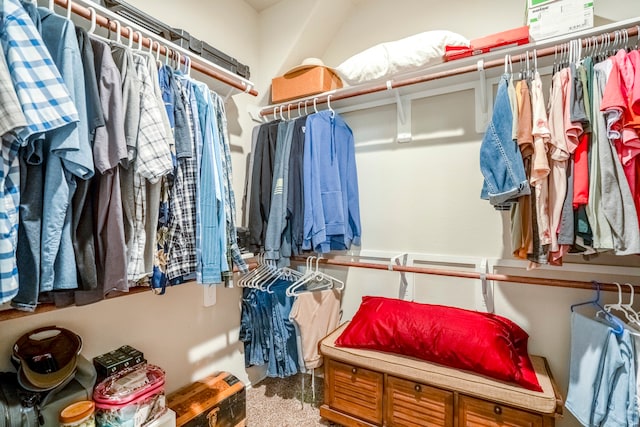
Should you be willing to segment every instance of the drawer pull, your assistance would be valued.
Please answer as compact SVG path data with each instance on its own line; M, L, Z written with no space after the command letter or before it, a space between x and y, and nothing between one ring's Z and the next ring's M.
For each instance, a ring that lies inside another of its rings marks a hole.
M502 413L502 409L501 407L496 405L494 408L494 413L498 415L501 415Z
M353 374L356 374L357 372L357 368L353 367L355 368L351 368L353 369L351 370Z
M416 392L421 392L421 386L419 385L415 385L414 389L415 389Z

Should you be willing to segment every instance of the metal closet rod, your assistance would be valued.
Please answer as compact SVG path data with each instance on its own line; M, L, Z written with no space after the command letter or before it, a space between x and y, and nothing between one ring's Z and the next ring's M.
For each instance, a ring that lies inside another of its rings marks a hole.
M567 288L578 289L595 290L594 286L592 282L577 281L572 280L519 276L501 274L469 272L432 268L386 264L369 263L356 261L348 261L336 258L321 258L319 262L326 265L363 268L399 272L413 273L434 275L475 279L483 279L495 281L558 287ZM613 283L605 283L599 282L601 291L619 292L619 288ZM307 258L298 256L292 258L292 261L299 262L305 262ZM627 293L631 291L628 286L621 286L622 291ZM632 284L636 292L640 290L640 286Z
M244 81L239 82L233 79L214 68L198 62L191 60L191 68L201 73L254 96L259 94L251 85L247 85ZM71 11L75 14L91 21L91 11L87 8L71 0L54 0L56 5L66 8L71 2ZM168 51L181 52L185 55L185 49L167 49L166 44L172 45L174 44L168 41L161 42L148 37L142 36L142 46L150 48L152 43L158 43L160 47L160 54L166 55ZM126 19L120 19L116 18L110 19L101 15L96 12L95 16L96 20L96 24L113 31L117 30L116 20L126 22ZM124 37L129 38L133 37L133 42L139 42L140 32L147 32L148 31L134 24L139 30L133 30L131 35L129 29L123 26L120 29L120 34ZM101 7L96 4L96 8ZM130 25L127 21L126 25Z
M398 80L388 80L365 88L357 89L356 85L353 90L340 90L322 95L306 98L306 102L326 103L329 96L331 102L384 91L468 73L480 70L478 63L439 72L425 74L420 76ZM569 42L565 42L548 47L537 49L531 45L526 52L510 55L513 62L526 60L527 56L531 57L533 49L535 49L537 58L548 56L561 53L561 48ZM631 37L638 35L638 26L584 37L581 41L582 47L586 46L593 37L598 37L600 44L607 36L612 41L624 31ZM290 102L263 108L259 114L265 116L273 114L274 108L286 110L297 108L301 101L296 99ZM485 69L500 67L504 67L505 63L504 57L495 60L485 61L481 67ZM481 54L478 59L482 58Z

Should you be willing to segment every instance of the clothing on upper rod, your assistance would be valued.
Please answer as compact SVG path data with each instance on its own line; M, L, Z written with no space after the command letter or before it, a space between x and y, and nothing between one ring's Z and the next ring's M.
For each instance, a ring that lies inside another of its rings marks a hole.
M638 133L640 110L640 84L636 84L636 70L640 68L640 52L634 50L626 51L621 43L629 40L621 33L617 43L606 49L601 45L590 50L589 55L581 56L582 42L576 41L555 61L547 109L543 99L540 77L537 70L532 70L533 78L522 78L514 85L514 74L504 74L500 81L492 121L484 136L481 148L480 163L484 179L481 197L488 200L497 209L511 210L512 251L517 258L530 260L530 268L542 264L560 265L566 253L580 253L587 255L608 251L623 255L640 253L640 163L636 160L640 149Z
M249 242L254 251L265 251L268 259L279 260L280 265L288 265L290 256L299 254L304 250L326 253L332 250L348 250L352 244L359 245L361 234L357 172L355 160L355 149L352 131L342 117L329 110L287 120L283 116L254 129L250 167L245 188L245 208L248 213Z
M1 5L2 76L2 134L4 165L2 177L4 208L1 216L6 231L0 239L3 255L0 284L0 303L11 302L12 307L32 312L39 302L52 301L58 305L85 304L101 300L112 290L127 291L130 286L149 285L162 291L167 285L195 279L205 283L227 282L233 262L242 271L248 270L236 242L234 197L227 125L223 101L205 85L167 64L161 65L151 53L85 32L67 19L32 4L9 0Z

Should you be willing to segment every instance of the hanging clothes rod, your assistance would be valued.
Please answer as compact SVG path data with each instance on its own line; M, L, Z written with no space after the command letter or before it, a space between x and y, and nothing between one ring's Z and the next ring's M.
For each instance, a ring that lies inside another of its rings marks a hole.
M296 109L301 102L314 102L318 104L326 103L329 96L331 102L399 88L474 72L499 67L504 67L505 63L504 57L497 59L478 62L469 65L438 72L429 73L415 77L396 80L391 79L369 86L361 87L355 86L337 90L311 97L293 100L287 103L268 106L260 110L260 116L266 116L274 114L274 108L285 110ZM537 58L560 54L562 47L566 46L567 42L557 44L539 49L534 45L523 45L516 48L525 50L524 52L510 55L513 63L517 61L525 61L527 57L531 58L532 52L535 48ZM608 40L612 43L624 30L631 37L638 35L638 25L613 31L590 35L584 35L581 41L584 48L593 37L598 37L598 43ZM481 60L484 55L477 55L476 59ZM577 34L574 39L580 38Z
M223 68L194 54L179 46L158 36L150 36L146 29L118 15L99 5L82 0L54 0L55 4L66 9L71 5L71 12L88 20L92 21L92 13L89 7L93 8L97 13L95 14L96 24L113 32L118 29L115 21L121 22L120 31L121 36L128 38L133 37L134 42L140 43L140 32L148 35L142 38L141 42L144 47L151 48L151 43L159 44L160 54L166 55L170 52L179 52L181 56L181 62L185 62L185 57L189 57L192 69L213 78L241 91L257 97L258 93L254 88L254 84L240 76L236 76ZM132 27L132 31L125 27ZM82 2L84 6L77 2Z
M368 263L357 261L349 261L337 258L322 258L318 261L323 265L362 268L379 270L433 275L495 281L567 288L578 289L595 290L594 286L592 282L534 277L518 276L502 274L470 272L423 267L407 266L391 264ZM621 290L613 283L604 283L600 282L600 290L605 291L618 292ZM305 262L307 258L298 256L290 259L296 262ZM622 292L630 292L628 285L622 287ZM640 291L640 286L633 284L635 291Z

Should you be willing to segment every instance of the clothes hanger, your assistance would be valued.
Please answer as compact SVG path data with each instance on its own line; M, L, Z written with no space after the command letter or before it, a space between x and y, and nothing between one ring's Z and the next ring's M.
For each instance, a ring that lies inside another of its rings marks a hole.
M300 277L289 286L285 292L287 296L294 296L293 292L297 287L302 285L306 280L308 280L313 273L312 266L315 256L308 256L305 261L305 270L301 277Z
M296 296L304 292L309 292L330 289L344 290L344 282L319 270L319 263L323 256L320 256L315 259L316 263L315 270L311 270L310 273L304 276L287 288L286 295L291 296Z
M186 76L190 77L191 67L191 57L187 55L186 57L185 55L184 73Z
M72 6L72 2L71 0L67 0L66 17L66 18L69 22L71 19Z
M625 308L630 314L634 320L633 321L636 325L640 326L640 313L639 313L632 307L634 299L634 294L635 290L634 286L629 283L625 283L625 285L629 286L630 290L630 295L629 302L626 304L621 304L621 306Z
M616 282L614 283L618 289L618 299L617 303L613 304L605 304L604 307L605 311L609 312L613 309L621 312L624 314L628 321L633 322L633 320L630 315L630 314L622 304L622 289L620 284Z
M129 50L133 50L133 31L131 27L130 26L126 26L123 28L127 30L128 43L127 46Z
M318 113L317 104L317 99L315 96L313 99L313 107L316 114Z
M93 7L89 7L88 9L90 14L90 27L88 31L86 32L89 34L93 34L96 28L96 12L94 8Z
M48 8L52 13L54 10L55 3L54 0L49 0L48 4ZM89 9L91 9L90 7ZM94 11L95 13L95 10Z
M305 115L308 115L307 106L307 104L308 100L305 100L304 103Z
M138 39L138 43L137 50L138 52L142 52L143 49L142 38L143 37L141 32L140 31L136 31L135 30L134 35L137 35Z
M302 101L301 101L297 103L298 117L302 117L301 111L301 107L300 107L302 103Z
M612 329L613 332L617 335L623 334L624 329L624 325L622 321L618 318L610 313L606 311L600 302L600 283L596 281L592 281L592 283L596 289L596 295L595 299L571 305L570 309L573 313L576 307L587 305L592 305L594 306L604 313L604 318Z
M242 276L238 282L238 286L243 287L248 287L248 281L260 271L264 266L264 253L262 253L257 255L257 260L256 260L258 265L255 269L250 271Z
M180 71L180 69L182 62L182 57L180 53L181 52L176 51L175 54L175 58L176 62L174 64L174 68L176 71Z
M335 112L331 106L330 102L332 94L331 96L331 94L327 96L327 107L328 109L331 113L331 118L334 118L335 116Z
M265 260L265 268L259 274L255 276L250 280L249 285L250 288L261 290L262 284L264 280L270 279L277 270L277 266L274 260Z
M279 109L279 115L281 120L284 121L285 121L284 115L283 114L283 110L284 106L282 104Z
M286 281L293 282L299 278L303 276L303 273L285 266L277 269L276 274L272 277L270 281L265 282L260 289L267 292L272 293L271 286L281 279Z
M117 20L115 20L116 28L116 37L115 42L121 45L123 45L121 38L121 23Z

